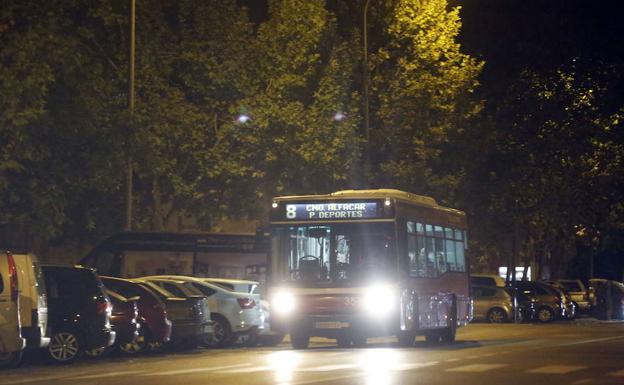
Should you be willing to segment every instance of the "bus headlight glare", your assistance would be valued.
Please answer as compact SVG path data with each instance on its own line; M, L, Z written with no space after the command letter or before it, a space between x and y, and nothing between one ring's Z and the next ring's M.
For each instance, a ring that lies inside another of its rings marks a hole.
M396 300L395 296L395 292L392 287L385 285L374 285L366 288L363 298L363 307L368 314L382 317L388 315L394 308Z
M271 311L277 314L285 315L289 314L293 312L296 306L295 298L293 294L288 292L277 292L273 297L271 305Z

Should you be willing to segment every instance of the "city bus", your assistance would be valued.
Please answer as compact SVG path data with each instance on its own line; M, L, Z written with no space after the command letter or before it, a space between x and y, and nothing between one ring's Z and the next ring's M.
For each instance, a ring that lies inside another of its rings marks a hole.
M467 225L465 212L438 205L433 198L392 189L340 191L325 195L287 196L273 198L270 216L270 248L267 271L268 293L271 305L271 329L290 334L293 349L308 348L310 337L334 338L340 347L363 347L369 337L396 336L401 346L413 346L416 336L423 335L429 343L454 342L457 328L471 322L472 312L467 255Z

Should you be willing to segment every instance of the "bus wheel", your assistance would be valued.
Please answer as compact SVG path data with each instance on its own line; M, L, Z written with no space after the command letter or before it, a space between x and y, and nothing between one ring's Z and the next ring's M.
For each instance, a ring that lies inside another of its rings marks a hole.
M352 343L355 348L362 348L366 346L367 342L367 337L363 336L353 336L351 340L352 340Z
M415 341L415 335L413 332L409 331L400 331L397 335L398 342L400 347L405 347L405 348L413 346Z
M452 309L451 316L448 321L449 325L443 329L439 332L440 336L441 342L446 343L451 343L455 342L457 326L456 315L456 310Z
M425 341L431 344L435 344L439 343L440 339L440 333L436 330L430 330L425 332L424 333Z
M307 334L299 333L293 333L290 335L291 343L292 347L295 349L307 349L309 345L309 337Z
M337 346L341 348L346 348L350 347L351 343L351 339L348 337L343 335L336 338Z

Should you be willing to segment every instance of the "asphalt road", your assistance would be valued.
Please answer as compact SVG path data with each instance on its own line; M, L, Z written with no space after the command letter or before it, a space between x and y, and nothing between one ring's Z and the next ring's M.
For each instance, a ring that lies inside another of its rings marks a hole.
M69 366L57 366L35 362L20 368L0 372L0 385L32 384L36 385L77 384L136 385L140 384L159 385L171 384L198 385L280 384L285 385L326 384L363 384L370 385L427 384L461 385L506 384L538 385L624 384L624 324L580 322L576 323L556 323L547 325L515 324L500 325L474 324L459 330L457 344L434 347L419 340L413 349L398 348L392 339L370 341L366 349L338 349L331 340L315 339L307 351L294 351L286 344L273 348L234 348L218 350L201 349L182 353L162 354L132 358L122 357L110 357L96 360L86 359Z

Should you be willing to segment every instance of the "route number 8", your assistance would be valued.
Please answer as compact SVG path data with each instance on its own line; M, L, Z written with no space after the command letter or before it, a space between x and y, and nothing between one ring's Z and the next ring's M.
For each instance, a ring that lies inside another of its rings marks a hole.
M296 217L296 206L294 205L286 205L286 215L287 219L295 219Z

